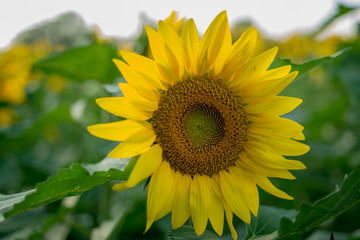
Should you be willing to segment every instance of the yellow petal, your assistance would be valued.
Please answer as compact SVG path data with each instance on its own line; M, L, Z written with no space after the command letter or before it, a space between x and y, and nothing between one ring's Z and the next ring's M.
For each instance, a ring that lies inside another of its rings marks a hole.
M198 71L199 49L199 36L193 19L189 19L185 24L181 33L181 38L183 42L186 57L185 58L184 63L187 70L190 75L199 75Z
M234 213L241 219L246 223L250 223L250 214L245 197L241 188L242 186L237 183L235 177L230 174L226 171L223 170L219 172L219 183L222 194L223 195L226 202Z
M302 132L298 132L297 134L291 137L292 139L299 140L305 140L305 137L303 133Z
M95 136L105 139L115 141L123 141L136 132L143 129L147 128L151 128L150 124L144 121L140 121L122 120L124 121L112 122L114 123L98 124L90 126L87 127L88 131Z
M259 116L280 116L292 111L293 110L302 103L302 99L290 97L280 96L276 96L269 99L265 101L260 101L252 103L250 103L245 107L248 114L251 114Z
M171 220L172 224L172 226L174 229L178 228L184 224L190 216L190 184L192 180L190 175L187 174L182 176L179 180L179 182L176 190L173 204Z
M277 95L281 92L294 80L298 73L299 72L295 71L289 74L285 77L277 79L273 79L256 83L250 87L245 89L241 89L241 90L243 94L241 95L247 98L245 99L249 99L248 102L252 102L256 101L256 98L261 99L263 102L263 98L267 98L272 97Z
M210 199L209 199L211 202L210 206L209 219L212 226L216 233L221 236L223 232L224 218L224 209L222 200L221 191L217 183L211 178L209 178L210 187L211 193Z
M241 152L240 157L241 161L236 161L236 166L246 169L251 172L260 172L260 173L269 177L273 177L285 179L295 179L295 175L294 177L287 169L272 168L264 164L261 163L263 162L258 162L254 161L250 158L246 152Z
M177 14L177 12L176 11L172 11L171 15L163 21L165 22L171 26L178 35L184 22L184 18L182 18L178 20L176 16Z
M287 138L279 137L275 137L275 136L270 139L269 138L251 133L251 138L253 138L265 143L277 152L282 155L289 156L297 156L302 155L306 153L310 150L310 147L307 145L291 139Z
M285 159L283 156L276 152L266 144L258 140L254 140L253 141L252 136L249 136L249 140L244 148L249 157L254 161L262 165L262 164L272 168L286 169L295 170L305 169L306 168L302 162L298 161ZM268 141L268 143L273 140L272 139Z
M113 61L116 65L120 71L123 76L129 84L136 86L141 86L152 89L157 90L158 87L164 87L158 85L159 83L152 78L146 77L144 77L123 61L117 59L113 59Z
M254 174L253 172L252 176L256 182L261 188L271 194L280 198L291 200L293 200L293 197L290 196L284 192L276 188L269 180L266 176L258 174Z
M139 183L141 181L147 178L152 175L155 170L158 169L159 166L162 161L162 150L159 144L155 144L157 145L152 146L149 151L142 153L138 159L127 181L127 185L128 187L132 187Z
M210 68L216 59L220 51L221 47L223 43L225 34L229 25L227 17L226 11L224 11L219 14L214 19L205 32L200 42L200 63L202 64L200 73Z
M173 56L174 56L178 65L179 70L178 71L177 77L181 78L184 73L184 59L185 55L183 45L180 39L178 34L166 23L162 21L159 21L158 26L158 31L168 48L172 53L173 51ZM168 59L170 63L170 59L168 58Z
M167 65L159 63L157 63L158 68L163 80L170 85L174 85L179 79L176 76L174 70L169 67L168 68L169 63L166 63Z
M176 82L177 78L174 72L170 70L170 64L167 59L167 55L165 49L165 45L164 41L160 35L160 34L150 27L149 26L145 26L148 37L150 47L154 58L157 63L157 66L161 76L163 82L172 85Z
M162 63L164 63L165 59L166 59L166 55L164 47L164 42L159 33L155 31L155 30L148 26L145 26L149 42L149 45L152 52L153 58L154 56L155 61Z
M130 99L132 95L133 100L137 98L137 96L140 96L141 99L145 99L151 102L157 103L159 101L160 97L160 91L157 89L152 89L145 87L137 85L132 85L122 82L118 84L120 88L125 84L131 87L127 87L130 88L134 89L129 91L131 92L127 92L125 89L125 94L123 89L124 96L125 95L126 91L128 96L125 97L130 97Z
M119 83L119 87L120 87L125 97L129 103L138 108L143 110L144 111L149 111L153 112L154 111L158 108L157 103L158 102L152 102L143 97L136 91L134 87L129 84L125 83Z
M249 95L248 89L256 88L252 86L259 86L259 80L262 84L263 81L260 81L266 73L267 68L268 68L275 57L278 49L277 47L274 47L257 56L250 61L241 69L241 73L231 82L230 86L236 94L243 96Z
M120 51L120 54L131 67L138 73L140 73L147 78L150 78L152 83L154 87L166 90L166 84L162 82L161 83L160 75L159 70L158 72L157 66L154 60L148 58L131 52L125 51Z
M251 27L247 29L235 43L232 47L230 54L224 67L221 73L222 76L225 76L225 78L230 78L230 76L236 73L238 69L242 66L251 58L256 44L257 33L255 27Z
M131 105L124 97L108 97L104 98L100 98L96 99L96 103L102 108L107 111L118 116L134 120L146 120L152 117L152 112L148 112L135 107L135 106Z
M273 79L282 78L287 76L291 70L291 65L288 65L284 66L273 69L266 71L266 74L263 76L262 81Z
M217 57L216 56L216 61L214 61L214 66L211 72L213 76L213 77L218 76L218 75L223 69L227 61L230 54L231 54L232 44L232 39L228 21L227 22L227 17L226 20L223 26L224 26L223 32L219 33L224 35L221 45L216 46L221 49L220 50ZM220 40L219 43L217 44L220 44Z
M158 102L160 98L160 92L157 88L156 90L140 86L136 85L131 85L137 92L139 94L144 98L152 102Z
M192 218L195 231L198 236L199 236L205 231L208 219L210 207L210 188L207 175L199 176L201 175L195 175L191 183L190 190L190 210Z
M249 131L253 133L258 134L265 136L271 137L275 135L275 136L279 136L289 138L293 138L297 136L303 131L304 127L292 120L284 118L276 117L263 117L265 118L256 117L252 123L249 127Z
M235 229L233 225L233 213L231 209L228 205L225 200L223 200L224 210L225 208L226 219L231 232L232 238L235 240L237 240L238 239L236 230Z
M182 77L183 71L184 73L183 68L180 68L180 65L177 58L171 49L166 45L165 46L165 51L168 61L170 68L173 72L177 79L181 79Z
M159 168L155 171L151 178L149 185L148 195L147 200L147 220L145 233L149 229L153 222L154 222L157 215L158 214L168 198L170 193L175 190L170 188L173 186L174 176L174 171L170 167L169 163L166 161L162 161Z
M262 53L257 56L252 60L249 63L250 68L255 72L258 71L258 72L262 72L267 70L274 59L278 51L278 47L274 47Z
M231 167L228 169L230 173L233 177L238 185L241 186L241 189L245 198L247 202L247 204L250 210L254 215L255 216L257 216L259 205L259 196L258 191L256 186L256 182L254 182L252 178L249 177L247 173L240 168L233 166L235 167Z
M173 179L172 185L169 185L169 188L172 189L172 190L169 195L163 206L162 206L160 210L157 214L155 218L155 221L163 217L169 213L170 213L173 207L173 204L175 196L175 190L176 190L180 179L182 175L181 173L172 171Z
M129 137L124 141L121 143L107 155L110 157L117 158L124 158L136 156L140 154L149 150L151 145L152 145L156 137L156 136L153 130L151 129L146 128L138 131Z
M263 134L268 136L272 136L274 135L286 137L291 138L296 135L304 129L304 127L292 120L286 118L276 117L267 117L261 118L257 117L250 125L248 130L257 134Z

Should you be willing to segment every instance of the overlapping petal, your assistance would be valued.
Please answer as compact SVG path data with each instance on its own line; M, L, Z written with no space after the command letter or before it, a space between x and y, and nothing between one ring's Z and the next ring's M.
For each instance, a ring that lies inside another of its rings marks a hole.
M209 183L209 176L203 175L204 176L199 175L195 175L191 181L190 190L190 211L192 218L195 231L198 236L202 234L205 231L208 220L210 207L212 207L210 201L211 191L211 187Z
M114 123L98 124L90 126L87 128L89 132L95 136L109 140L116 141L123 141L136 132L143 129L150 128L152 128L150 124L144 121L142 121L122 120L124 121L112 122Z
M156 136L152 129L146 128L136 132L129 137L121 143L108 154L109 157L118 158L124 158L136 156L149 150L154 141Z
M174 183L174 171L170 167L169 162L163 161L158 169L154 173L149 184L148 194L147 201L147 213L146 232L155 220L158 214L164 206L165 204L169 204L167 201L173 190L172 187Z

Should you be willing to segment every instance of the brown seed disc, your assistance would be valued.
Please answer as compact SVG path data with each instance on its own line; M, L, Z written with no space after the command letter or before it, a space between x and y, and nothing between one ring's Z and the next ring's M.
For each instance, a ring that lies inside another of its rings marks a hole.
M161 145L163 152L163 160L168 161L171 167L176 171L193 176L196 174L212 176L222 170L226 170L230 166L234 165L240 153L243 149L243 144L246 139L249 124L244 110L244 106L239 97L234 95L223 83L222 80L216 80L205 77L190 77L177 83L161 94L158 108L155 112L151 121L154 130L157 136L155 141Z

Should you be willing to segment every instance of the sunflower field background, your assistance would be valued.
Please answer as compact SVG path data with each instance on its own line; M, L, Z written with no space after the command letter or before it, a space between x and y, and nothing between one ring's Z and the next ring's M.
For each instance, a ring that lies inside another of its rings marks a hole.
M135 188L120 192L111 191L112 184L127 179L136 159L111 159L105 155L118 144L94 137L87 130L87 126L97 123L114 121L120 119L100 109L95 102L96 98L122 95L117 83L125 81L111 59L120 58L119 50L130 50L148 57L150 53L145 30L134 38L125 40L103 37L100 29L88 27L79 16L73 13L67 13L54 20L45 22L19 34L10 47L0 50L0 239L49 239L53 240L74 239L232 239L229 230L225 228L223 236L219 237L209 226L203 235L197 237L190 222L172 231L169 215L157 221L149 231L144 234L146 219L146 181ZM313 32L301 32L283 39L270 39L259 33L257 51L261 52L273 46L279 46L278 56L270 68L291 64L293 70L299 70L299 76L282 94L303 99L303 104L287 116L304 126L305 142L312 148L306 155L296 158L306 165L308 169L294 172L296 180L271 179L274 184L295 198L291 201L279 199L261 190L259 215L247 225L235 217L234 223L240 239L295 239L320 240L324 239L349 240L360 239L360 28L351 36L320 36L335 21L354 11L359 11L359 7L339 4L335 12ZM239 22L232 26L232 37L236 40L252 22Z

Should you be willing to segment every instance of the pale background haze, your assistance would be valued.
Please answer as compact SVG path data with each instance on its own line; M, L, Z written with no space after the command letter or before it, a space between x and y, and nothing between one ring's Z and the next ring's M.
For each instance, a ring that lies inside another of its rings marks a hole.
M141 14L153 20L164 19L174 10L178 11L180 16L194 19L200 32L203 33L214 17L222 10L227 10L230 24L240 19L250 19L266 34L274 38L283 37L294 32L314 29L333 12L338 1L330 0L304 0L300 1L286 0L256 0L248 1L240 0L232 1L228 0L212 1L181 0L177 1L143 0L126 1L120 0L87 1L81 0L65 0L59 1L37 0L28 1L22 0L13 0L0 4L0 48L6 47L19 32L44 20L51 19L67 11L72 11L80 14L88 25L98 25L105 36L127 38L135 35L141 30ZM356 28L356 22L360 21L360 12L356 11L337 21L327 33L346 34L354 33ZM346 0L340 2L360 5L360 0Z

